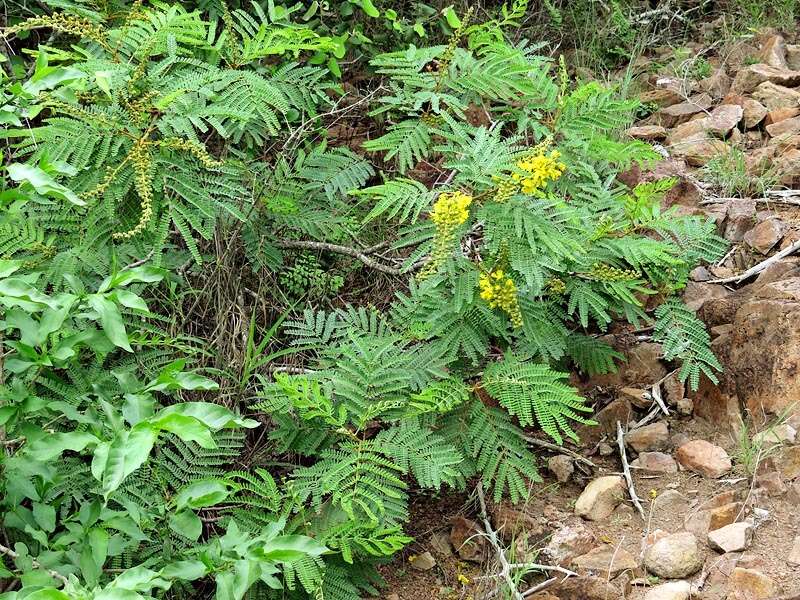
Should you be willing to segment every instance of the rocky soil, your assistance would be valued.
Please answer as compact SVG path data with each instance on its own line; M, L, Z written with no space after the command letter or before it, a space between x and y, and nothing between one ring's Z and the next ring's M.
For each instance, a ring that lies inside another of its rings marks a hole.
M441 506L418 506L413 526L417 540L399 566L395 562L384 570L390 584L385 600L493 597L502 568L490 536L494 531L510 563L533 563L546 566L514 581L524 598L542 600L605 600L616 598L655 600L713 600L800 599L800 279L800 199L800 45L789 44L778 34L768 33L745 43L723 59L711 56L712 72L700 80L678 79L659 73L647 73L642 100L659 108L627 132L633 137L654 142L665 157L650 173L625 173L626 183L671 175L680 180L665 202L681 211L710 216L733 246L721 263L695 269L684 297L710 327L714 350L724 367L718 386L705 379L696 393L679 382L674 366L661 360L661 349L645 333L617 327L608 338L629 359L617 374L579 382L586 395L595 401L597 426L580 430L582 445L544 456L546 484L537 486L527 506L487 505L488 532L475 496L443 498ZM752 177L770 174L773 188L754 197L723 197L703 179L702 166L733 148L741 149Z

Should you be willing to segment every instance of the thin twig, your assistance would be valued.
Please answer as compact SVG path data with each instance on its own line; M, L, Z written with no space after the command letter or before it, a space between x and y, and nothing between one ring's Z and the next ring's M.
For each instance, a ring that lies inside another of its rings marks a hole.
M527 436L523 436L523 438L527 443L545 448L558 453L567 455L579 462L595 469L597 465L590 460L575 452L564 447L539 439Z
M530 596L538 592L548 588L558 581L558 577L552 577L530 588L522 593L523 598Z
M329 251L347 255L356 258L369 267L384 273L397 276L404 274L421 266L422 263L418 263L412 266L407 270L387 266L372 258L365 252L356 248L329 243L305 240L283 240L275 243L276 247L284 248L318 250Z
M788 247L769 258L757 264L749 269L738 275L708 281L707 283L725 284L728 283L740 283L747 279L756 275L763 271L771 265L783 258L792 254L800 248L800 240L797 240Z
M514 569L539 570L559 572L567 576L577 576L577 573L563 567L529 562L523 563L513 563L509 564L510 569Z
M505 582L510 592L515 600L524 600L524 598L517 588L511 576L511 567L505 555L505 552L498 540L497 535L492 527L488 517L482 482L478 482L476 490L480 505L482 519L486 534L497 555L501 565L501 571L499 575Z
M646 521L646 516L642 505L636 493L626 455L623 429L620 421L617 421L617 441L621 458L625 478L627 482L629 493L633 503L643 520Z
M48 573L52 577L65 585L69 583L68 579L56 571L46 568L35 559L31 557L31 566L37 569L41 569ZM12 559L16 559L19 558L19 554L13 550L1 544L0 545L0 554L6 555Z

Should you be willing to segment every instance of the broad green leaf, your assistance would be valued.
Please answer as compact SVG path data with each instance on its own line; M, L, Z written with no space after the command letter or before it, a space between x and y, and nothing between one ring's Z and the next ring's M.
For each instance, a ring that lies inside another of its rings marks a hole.
M142 422L133 427L130 431L123 431L117 434L110 444L102 475L103 492L105 499L121 485L122 481L146 461L156 440L157 434L149 422Z
M5 278L17 271L23 265L22 261L16 260L0 259L0 278Z
M104 296L99 294L92 294L86 297L90 306L98 313L101 326L109 339L115 345L128 351L133 352L129 342L120 311L116 304Z
M374 18L379 17L380 13L371 0L361 0L360 4L363 11L369 16Z
M117 287L123 287L135 282L144 283L154 283L162 280L166 272L162 269L147 265L121 271L111 276L106 277L98 289L98 293L102 293Z
M48 504L33 502L32 505L32 513L35 520L41 529L47 532L52 532L55 530L56 520L56 512L54 507Z
M318 556L328 551L327 547L310 537L299 535L286 535L277 537L269 541L258 552L259 556L266 560L271 560L279 562L289 562L300 559L306 556Z
M448 6L443 10L443 14L448 24L452 29L456 29L461 26L461 22L459 18L454 10L452 6Z
M218 504L226 499L230 493L228 487L218 480L201 480L192 483L182 488L175 498L176 506L177 510L179 511L185 508L198 509Z
M28 595L24 596L24 600L73 600L70 596L54 588L50 589L43 589L35 591Z
M135 426L140 422L151 417L154 413L155 400L151 395L146 393L136 394L129 393L124 395L124 399L121 411L124 419L131 426Z
M217 447L207 425L193 417L176 413L172 413L155 418L151 418L149 422L153 428L167 431L176 435L185 441L193 441L199 444L202 448L212 449Z
M178 579L186 581L193 581L205 576L208 572L208 568L203 562L195 560L184 560L170 563L162 569L160 575L166 579Z
M156 418L157 419L170 414L180 414L194 417L214 431L225 428L233 428L237 427L254 428L260 424L256 421L236 416L232 411L220 405L211 403L201 402L187 402L173 405L163 409L157 413Z
M171 586L171 583L162 578L160 573L142 566L137 566L124 571L115 578L107 587L107 589L112 588L135 591L148 592L155 587L166 590Z
M144 300L139 296L133 293L123 289L119 289L113 292L112 297L116 299L123 306L146 313L150 312L148 307Z
M202 521L195 513L190 510L184 510L170 516L169 521L169 527L178 534L192 541L196 541L200 536L202 532Z
M87 432L81 432L75 431L73 432L51 434L34 441L27 446L27 454L35 460L44 461L50 460L58 456L66 450L79 452L91 445L101 442L97 437Z
M80 206L84 206L85 202L78 197L73 191L57 182L47 173L39 167L18 163L13 163L7 166L7 170L10 178L15 181L29 183L37 193L44 195L66 200L73 204Z

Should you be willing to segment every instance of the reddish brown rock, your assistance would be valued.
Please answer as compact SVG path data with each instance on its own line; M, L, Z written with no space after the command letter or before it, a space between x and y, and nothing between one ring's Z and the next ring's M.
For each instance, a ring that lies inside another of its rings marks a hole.
M671 455L661 452L641 452L637 458L630 463L631 468L641 470L647 473L652 474L677 473L678 469L677 464Z
M771 218L761 222L745 234L743 240L749 247L765 255L781 241L786 229L784 222L776 218Z
M709 531L718 529L735 522L737 518L741 514L742 504L738 502L730 502L721 506L712 506L708 504L702 505L704 507L691 513L684 518L684 528L701 538L705 538Z
M767 473L759 474L756 478L755 484L757 489L761 491L768 496L781 496L787 493L787 488L778 472L773 471Z
M731 85L731 91L738 93L747 93L752 92L761 84L765 82L791 87L800 85L800 72L790 70L781 68L776 68L767 64L760 63L742 67L737 73Z
M668 142L671 146L699 136L697 135L704 132L713 137L723 137L741 121L744 113L743 107L735 104L724 104L714 109L708 116L692 120L680 125L669 133Z
M730 295L730 291L721 285L710 283L691 282L688 282L683 294L684 303L693 310L698 311L703 307L706 302L715 298L723 298Z
M604 476L596 479L588 484L576 501L574 510L576 515L593 521L603 519L611 515L614 509L625 498L626 488L621 476Z
M585 576L567 578L550 591L554 594L561 600L606 600L615 599L621 597L620 589L608 582L607 577Z
M618 390L617 397L629 402L634 406L642 409L649 408L653 402L652 394L647 389L626 387Z
M626 443L638 452L658 451L663 450L668 446L669 440L669 432L667 424L663 420L652 424L643 426L630 431L623 436Z
M800 149L792 148L776 156L773 161L773 165L780 178L781 183L791 186L800 181Z
M722 98L729 92L731 85L731 79L722 67L714 71L710 76L699 81L697 85L699 89L708 93L714 99Z
M787 119L790 119L800 114L800 107L783 107L768 112L768 113L765 119L765 125L771 125Z
M712 97L706 93L704 93L692 96L688 100L660 109L656 114L660 124L666 127L674 127L688 121L692 116L706 111L712 107Z
M793 70L800 70L800 44L786 44L786 56L788 67Z
M481 562L486 559L487 551L487 542L483 531L477 523L469 519L462 517L455 517L452 522L452 526L450 534L450 541L461 559L471 561Z
M732 466L730 458L725 450L704 440L695 440L685 443L677 450L676 457L677 461L685 468L709 478L718 478L731 470Z
M712 137L704 132L699 132L670 145L670 151L673 156L684 159L689 165L698 167L703 166L716 157L730 152L730 146L723 141Z
M517 506L505 501L491 505L490 509L493 525L506 542L523 535L537 539L545 538L548 532L546 525L540 515L534 515L526 509L524 503ZM458 522L461 527L478 525L470 521L468 523Z
M767 133L773 138L776 138L782 136L788 136L800 133L800 116L796 116L796 117L785 119L766 126Z
M708 532L708 541L711 548L724 553L731 552L738 552L746 550L750 546L753 536L753 527L751 523L747 522L740 522L730 524L718 529Z
M553 473L559 482L564 483L568 481L574 472L574 465L571 457L564 455L557 455L549 458L548 461L548 470Z
M783 478L787 480L791 480L800 476L800 446L791 446L782 450L776 458L776 464L779 471Z

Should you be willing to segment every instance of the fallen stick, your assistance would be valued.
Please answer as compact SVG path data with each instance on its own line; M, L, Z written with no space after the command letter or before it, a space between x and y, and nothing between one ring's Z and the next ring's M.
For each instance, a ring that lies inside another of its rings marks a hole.
M478 482L476 489L481 509L481 516L486 534L497 555L501 565L501 571L499 575L505 582L509 591L515 600L524 600L524 598L517 588L511 576L511 568L504 551L498 540L497 535L492 527L488 517L482 482Z
M523 439L530 444L538 446L562 454L568 455L576 461L596 469L596 464L590 460L575 452L564 447L542 440L524 435Z
M617 420L617 441L620 453L625 478L627 482L630 496L634 505L637 509L644 522L647 520L643 507L637 495L635 490L629 465L627 460L624 439L624 435L621 423Z
M739 283L763 271L768 267L781 259L794 253L800 248L800 240L799 239L783 250L769 258L757 264L739 275L718 279L708 281L707 283L725 284L726 283Z

